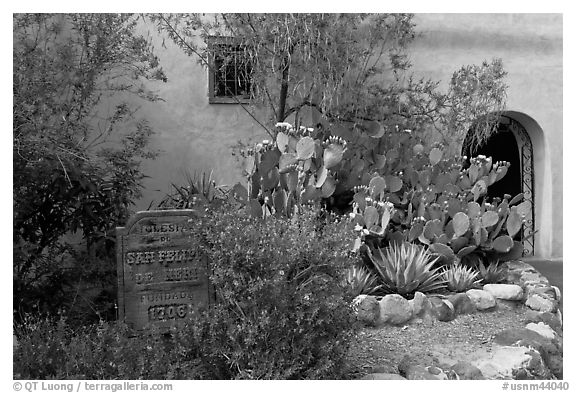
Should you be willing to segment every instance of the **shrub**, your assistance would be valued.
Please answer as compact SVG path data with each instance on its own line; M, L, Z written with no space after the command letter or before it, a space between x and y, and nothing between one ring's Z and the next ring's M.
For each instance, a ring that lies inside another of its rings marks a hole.
M219 304L191 327L205 368L210 371L210 378L221 379L308 379L337 378L342 376L344 359L354 327L354 317L349 305L352 295L342 283L346 266L350 265L347 256L350 245L347 232L341 227L347 223L335 219L331 216L320 218L317 211L307 209L289 221L272 217L263 220L245 216L242 212L210 213L205 225L201 223L198 229L205 240L205 249L212 263L213 272L211 278L215 286Z
M203 248L212 261L212 280L217 290L218 304L190 321L189 325L173 333L172 337L152 336L130 337L126 327L120 324L102 322L84 328L74 328L65 320L27 319L15 329L20 341L14 355L14 377L29 379L236 379L340 378L344 373L344 359L355 328L355 318L349 305L352 295L347 286L342 285L346 268L351 264L347 257L351 242L346 237L350 232L341 227L347 223L321 214L317 211L306 211L288 221L272 217L262 220L246 217L240 212L220 212L211 209L198 223L197 233L205 242Z
M431 260L431 255L425 248L414 244L407 243L403 243L399 246L393 244L387 248L384 253L380 248L375 249L377 253L375 256L368 248L368 254L375 269L378 272L382 289L384 293L392 293L399 294L406 297L412 296L416 291L425 292L432 292L440 289L444 287L444 282L439 271L440 267L433 267L438 258Z
M116 272L114 227L124 224L134 200L140 197L144 179L141 162L155 156L148 143L153 131L146 121L137 117L136 106L126 102L130 96L152 102L160 100L146 85L146 81L166 80L150 41L137 30L138 15L117 14L13 14L13 262L14 310L17 316L35 309L54 314L60 308L70 309L76 306L68 301L80 297L89 298L90 306L102 314L112 314L107 290L101 290L94 296L79 288L88 284L95 293L102 282L115 283L109 278ZM64 260L63 254L70 251L70 235L82 236L80 247L85 255L78 259L73 255ZM101 271L92 268L96 263Z
M477 286L480 282L479 273L471 268L458 264L454 264L443 271L442 276L446 282L448 290L455 292L464 292Z
M126 326L122 324L103 322L84 327L72 327L64 317L57 320L34 317L27 315L16 330L19 340L13 356L13 370L15 379L88 379L99 380L122 379L199 379L205 377L205 373L201 370L190 335L185 335L177 340L170 340L163 337L145 336L131 337Z

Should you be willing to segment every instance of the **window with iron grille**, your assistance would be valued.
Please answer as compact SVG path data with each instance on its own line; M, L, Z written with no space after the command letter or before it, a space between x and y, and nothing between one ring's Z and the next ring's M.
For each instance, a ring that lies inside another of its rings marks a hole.
M210 56L209 79L209 103L247 103L250 97L251 83L251 66L246 55L243 45L236 44L233 39L229 37L212 37L208 43Z

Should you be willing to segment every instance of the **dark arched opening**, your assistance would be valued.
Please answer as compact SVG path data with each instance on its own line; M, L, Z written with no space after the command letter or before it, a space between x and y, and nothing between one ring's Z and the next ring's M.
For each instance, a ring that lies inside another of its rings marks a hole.
M510 166L504 179L495 183L488 188L487 196L490 201L494 197L502 197L505 193L514 196L524 191L522 187L521 164L520 155L517 142L514 135L507 125L499 124L497 132L490 137L483 145L474 150L470 146L462 153L469 158L480 155L488 157L492 157L492 162L503 161L508 161Z
M501 161L506 161L510 163L506 176L489 187L487 193L488 200L508 194L513 197L520 193L524 193L525 200L529 201L532 208L526 223L517 240L522 241L524 246L524 255L534 255L534 246L532 234L534 230L534 195L533 152L532 143L528 134L522 125L517 121L506 116L501 116L495 131L483 145L474 147L470 142L472 130L469 132L463 145L462 154L468 157L468 164L470 157L481 155L492 157L492 162Z

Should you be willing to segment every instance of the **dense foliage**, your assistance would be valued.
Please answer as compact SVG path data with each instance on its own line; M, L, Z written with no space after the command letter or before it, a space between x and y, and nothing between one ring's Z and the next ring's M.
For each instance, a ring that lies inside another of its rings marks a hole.
M457 260L469 265L476 265L480 259L487 263L496 260L508 260L520 257L522 252L522 244L517 238L530 208L529 201L520 202L525 195L519 194L513 198L509 195L488 200L486 194L488 187L504 178L509 164L500 162L493 163L490 157L479 156L467 162L459 157L444 158L442 149L435 147L426 152L422 145L415 145L413 160L393 175L374 174L366 184L355 188L353 218L360 236L370 245L377 246L382 243L406 241L429 245L432 253L439 255L444 263L452 263Z
M145 121L135 118L135 110L124 101L129 96L151 101L160 99L142 84L147 80L166 80L147 38L136 33L136 18L130 15L106 14L14 14L13 19L13 105L14 293L14 311L27 311L33 308L53 312L58 308L85 307L95 319L98 313L110 312L114 296L114 228L125 220L132 201L140 195L141 183L144 176L140 169L140 161L155 155L146 147L152 131ZM76 234L82 238L80 247L72 247L64 237ZM91 286L91 295L83 290Z
M350 232L345 230L345 222L335 221L333 217L318 217L319 211L309 210L291 220L270 217L265 220L254 219L243 213L215 213L203 230L207 253L213 265L212 281L217 291L218 305L210 313L209 323L203 326L199 343L204 361L209 363L213 378L224 379L234 378L267 379L336 378L341 371L343 358L347 351L354 320L349 304L352 297L343 283L345 269L353 262L347 257L351 243Z
M14 351L13 370L15 379L59 380L70 379L109 380L123 379L128 380L153 379L157 380L174 379L201 379L205 377L194 350L192 335L184 334L173 340L151 335L136 337L131 336L126 326L115 322L102 322L88 326L80 327L72 325L64 318L57 320L26 317L17 331L20 341Z
M350 231L343 230L344 223L329 217L318 217L318 211L311 210L290 221L273 218L257 220L242 213L212 211L198 223L197 233L203 240L203 249L212 261L211 279L216 289L218 305L196 317L186 328L181 329L163 344L150 338L126 338L126 332L117 326L102 324L94 332L72 332L63 321L55 325L36 320L23 325L20 344L15 354L15 373L24 378L46 378L135 379L140 378L281 379L303 379L340 378L344 370L344 361L355 325L350 303L353 295L344 284L345 270L353 261L347 257L350 244Z
M462 68L455 73L447 92L439 92L437 82L412 79L404 49L416 38L411 15L308 14L223 14L210 21L198 15L154 15L156 24L189 54L197 55L206 64L213 53L195 40L218 32L237 37L253 67L252 104L266 104L270 112L261 122L273 138L244 153L249 187L218 188L209 175L189 176L185 185L175 185L158 208L201 208L206 214L195 228L211 264L211 278L219 302L170 338L129 338L125 327L100 321L98 326L73 329L82 302L92 317L113 316L114 286L114 227L123 224L132 200L139 195L141 181L140 160L154 155L146 149L151 130L122 100L129 92L149 101L160 99L140 84L143 79L166 80L148 41L135 33L136 19L123 15L14 15L14 308L24 314L34 308L53 313L63 307L65 316L56 322L24 319L16 326L20 342L14 356L15 376L20 378L129 379L311 379L343 377L344 360L355 326L350 302L358 293L397 293L409 297L416 291L435 292L449 282L453 291L502 278L496 262L486 266L478 261L513 259L520 248L517 240L527 208L520 196L486 200L486 189L505 175L508 166L485 157L470 159L450 155L472 126L474 144L488 138L505 100L504 72L500 61ZM481 269L455 268L442 276L439 265L459 262ZM81 234L83 248L72 247L64 236ZM101 113L103 102L117 103L109 116ZM335 212L353 214L338 216L315 208L323 204ZM305 108L314 108L314 115L303 119ZM447 143L431 144L430 134ZM352 249L361 250L364 266ZM295 114L294 126L283 121Z
M364 243L371 247L385 247L391 242L400 243L406 241L430 246L430 252L439 255L443 263L451 263L458 259L469 265L476 265L478 261L509 260L521 256L522 248L519 237L530 208L529 201L522 202L523 194L490 199L486 197L488 187L503 179L508 170L509 162L492 162L492 158L482 156L471 158L448 155L445 148L439 143L428 144L411 130L387 133L379 122L366 122L349 126L337 125L327 129L295 128L287 123L277 123L277 135L275 141L265 141L248 152L246 171L249 176L248 189L241 200L256 218L271 215L291 217L307 204L327 203L335 212L350 212L359 236L355 248ZM374 145L394 144L390 149L375 154ZM347 199L336 201L337 192L348 193Z

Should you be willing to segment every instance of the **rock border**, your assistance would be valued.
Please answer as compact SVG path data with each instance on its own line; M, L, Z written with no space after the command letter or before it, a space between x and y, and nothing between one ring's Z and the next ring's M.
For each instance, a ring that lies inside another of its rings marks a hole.
M409 359L404 359L399 366L400 377L407 379L562 379L562 317L558 307L561 299L561 294L558 288L550 285L548 279L527 263L518 260L504 263L507 269L506 284L486 284L480 289L472 289L464 293L452 293L448 295L424 294L416 291L413 299L408 300L397 294L390 294L383 297L368 295L359 295L353 300L352 305L358 320L368 326L377 327L385 325L402 326L408 323L422 323L431 325L436 321L444 322L454 320L458 315L479 312L489 312L497 307L499 302L520 302L529 309L526 320L528 323L524 329L509 329L499 333L494 339L496 346L489 359L481 359L473 364L459 362L447 370L437 370L432 366L425 367ZM396 374L369 374L361 379L399 379Z

